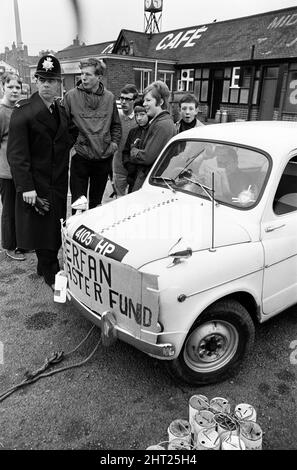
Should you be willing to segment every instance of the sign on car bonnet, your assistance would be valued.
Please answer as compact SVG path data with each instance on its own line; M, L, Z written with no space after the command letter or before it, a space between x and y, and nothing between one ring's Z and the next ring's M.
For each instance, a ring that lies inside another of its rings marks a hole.
M157 276L139 272L134 268L102 255L88 248L83 247L72 239L66 236L62 229L64 261L68 279L68 288L73 296L99 316L106 310L112 310L116 317L117 325L130 332L136 337L152 341L152 335L145 336L145 332L157 332L157 323L159 311L158 281Z
M83 247L93 250L98 253L111 258L121 261L125 255L128 251L128 250L104 237L97 234L90 229L83 225L80 225L73 235L73 239L79 243Z

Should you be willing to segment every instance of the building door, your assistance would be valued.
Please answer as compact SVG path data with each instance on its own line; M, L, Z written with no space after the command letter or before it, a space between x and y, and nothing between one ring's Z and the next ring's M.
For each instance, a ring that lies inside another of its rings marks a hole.
M260 106L259 113L259 120L272 120L273 118L274 107L277 84L278 79L279 67L264 67L264 77L262 87Z
M210 113L210 117L212 120L215 116L217 110L220 109L220 104L222 100L223 82L224 73L224 69L218 69L213 71L213 77L211 87L211 100Z

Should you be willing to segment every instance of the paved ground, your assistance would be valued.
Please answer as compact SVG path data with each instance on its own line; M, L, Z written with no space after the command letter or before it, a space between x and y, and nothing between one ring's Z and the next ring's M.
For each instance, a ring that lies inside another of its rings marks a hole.
M198 388L177 385L168 377L163 364L120 342L108 349L100 345L94 357L85 365L41 380L16 392L0 404L0 449L92 449L96 450L141 449L167 439L167 427L176 418L188 418L188 400L194 393L202 393L208 397L223 396L230 400L232 407L241 402L250 403L257 409L259 423L264 431L263 448L268 449L296 449L297 435L296 413L297 393L296 387L297 365L290 363L290 343L297 339L297 311L295 307L274 318L269 323L258 326L254 350L236 377L219 384ZM52 291L36 273L35 254L30 254L25 262L18 262L3 258L0 262L0 341L3 347L4 361L0 362L0 393L23 379L25 372L37 369L53 351L61 350L68 351L75 347L90 329L91 325L68 304L64 305L54 303ZM80 361L87 356L98 341L99 333L98 329L81 349L66 360L61 365Z

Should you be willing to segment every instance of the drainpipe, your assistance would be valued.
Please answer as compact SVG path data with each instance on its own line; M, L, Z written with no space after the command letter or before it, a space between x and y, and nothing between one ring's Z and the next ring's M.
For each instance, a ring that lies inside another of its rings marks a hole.
M249 91L248 104L248 108L247 121L250 121L251 110L252 108L252 102L254 89L256 70L256 66L254 65L252 65L252 73L250 87ZM251 58L250 58L252 62L254 61L255 45L252 45L251 48Z

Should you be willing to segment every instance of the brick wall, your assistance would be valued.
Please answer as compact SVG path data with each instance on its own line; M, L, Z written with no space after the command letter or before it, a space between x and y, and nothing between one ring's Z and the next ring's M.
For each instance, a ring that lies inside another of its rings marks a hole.
M133 67L130 61L122 61L109 59L107 62L106 77L107 87L117 98L119 95L121 90L126 83L134 83L134 74Z
M227 111L228 115L228 121L231 122L236 120L239 119L247 120L248 116L248 109L247 105L231 105L221 104L220 108L221 112L223 111Z
M297 121L297 115L295 114L283 113L282 118L282 120L287 121Z
M151 81L154 81L155 75L155 63L153 62L142 61L124 60L120 60L108 58L107 63L106 74L106 78L107 88L117 97L118 97L123 86L127 83L135 83L134 68L140 68L147 69L151 70ZM172 71L174 69L166 64L163 65L162 63L158 62L157 67L162 70L167 70Z

